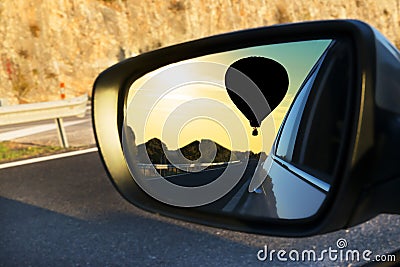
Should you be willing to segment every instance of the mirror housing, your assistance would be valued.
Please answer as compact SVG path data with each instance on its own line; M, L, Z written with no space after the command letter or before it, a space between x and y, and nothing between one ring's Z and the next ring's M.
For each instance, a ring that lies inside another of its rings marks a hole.
M95 135L101 157L113 184L126 200L145 210L180 219L222 228L254 233L281 236L307 236L324 233L353 226L384 212L400 214L400 195L397 191L400 187L400 169L397 165L400 161L399 154L395 152L400 149L400 113L397 106L393 108L393 98L400 95L399 71L400 59L398 50L392 46L370 26L362 22L353 20L334 20L280 25L234 32L205 38L180 44L150 52L123 61L102 72L96 80L93 89L92 111ZM148 195L136 184L129 170L122 147L122 131L127 109L127 96L130 85L145 74L172 63L206 55L262 45L312 40L319 39L342 39L347 41L354 58L353 87L349 99L351 108L350 112L349 127L346 138L346 151L341 156L342 166L339 172L341 177L333 182L328 197L316 214L308 218L291 220L279 219L259 219L248 216L237 218L229 217L223 214L207 213L198 208L184 208L176 207L159 202Z

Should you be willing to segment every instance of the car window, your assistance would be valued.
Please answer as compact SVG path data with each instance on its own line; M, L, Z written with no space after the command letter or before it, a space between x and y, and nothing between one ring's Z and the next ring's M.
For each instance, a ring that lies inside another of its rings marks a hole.
M309 94L315 78L317 72L316 71L311 75L296 98L285 120L284 125L282 129L279 141L276 152L277 156L286 161L291 162L292 160L294 145L296 141L298 130L300 124L300 120L304 109L307 98Z
M345 130L345 122L348 106L348 95L350 88L352 69L344 66L351 66L351 61L350 52L339 44L332 47L330 53L335 56L327 55L321 67L327 75L319 77L317 71L310 77L301 91L287 116L285 124L282 129L276 152L276 156L306 172L315 176L326 182L331 183L334 176L338 164L337 160L345 139L343 135ZM307 98L307 102L301 100Z

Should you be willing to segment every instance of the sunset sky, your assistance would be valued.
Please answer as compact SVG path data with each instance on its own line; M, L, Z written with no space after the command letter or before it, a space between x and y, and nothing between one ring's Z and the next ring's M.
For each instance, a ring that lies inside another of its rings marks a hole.
M283 118L301 84L315 63L329 44L330 40L311 41L260 46L215 54L196 58L172 64L149 73L134 82L129 92L127 116L127 124L134 130L137 145L155 137L163 141L171 149L182 147L195 140L210 139L229 149L243 151L250 150L257 152L264 151L268 153ZM246 118L236 107L227 94L224 83L224 76L229 65L241 58L250 56L261 56L273 59L284 66L289 76L289 90L281 104L262 122L258 136L252 136L252 128Z

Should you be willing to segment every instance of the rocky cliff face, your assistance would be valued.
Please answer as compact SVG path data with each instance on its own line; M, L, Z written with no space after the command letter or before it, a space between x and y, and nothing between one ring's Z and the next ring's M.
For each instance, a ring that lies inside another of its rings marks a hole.
M153 1L123 0L2 0L0 4L0 83L0 98L7 104L44 101L59 99L60 83L64 83L67 97L71 97L85 93L90 93L94 79L101 70L124 58L156 48L213 34L246 28L296 21L320 19L353 18L364 20L377 28L400 48L400 0L334 0L330 1L320 0L270 0L266 1L252 0L237 1L233 0L221 1L205 0L181 1L177 0Z

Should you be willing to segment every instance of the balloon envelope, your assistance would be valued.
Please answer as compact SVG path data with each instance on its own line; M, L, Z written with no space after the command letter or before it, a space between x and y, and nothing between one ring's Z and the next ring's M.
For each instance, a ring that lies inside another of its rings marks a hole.
M287 92L288 88L289 80L287 72L283 65L271 59L263 57L245 57L231 64L225 75L225 85L228 95L236 106L246 117L249 121L252 127L260 127L262 120L270 114L279 104L283 99Z

